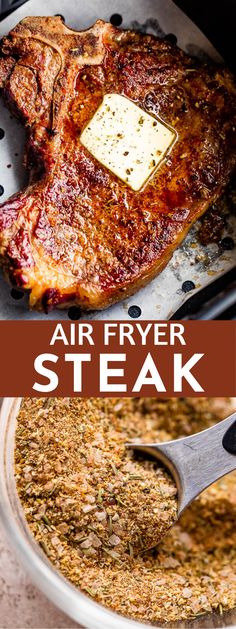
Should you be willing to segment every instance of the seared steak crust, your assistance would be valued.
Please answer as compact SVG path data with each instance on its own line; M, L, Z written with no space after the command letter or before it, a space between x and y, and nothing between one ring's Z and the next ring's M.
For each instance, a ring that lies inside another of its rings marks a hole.
M99 20L90 30L80 33L69 30L58 17L42 18L29 17L23 20L1 43L0 70L0 85L5 99L14 114L20 118L28 130L26 161L31 174L30 186L0 206L0 252L3 267L11 282L30 291L30 306L47 309L59 305L78 304L84 309L101 309L129 295L152 279L167 263L173 251L186 234L192 224L222 192L229 180L235 165L236 91L231 74L224 68L199 64L169 42L127 31L122 32ZM140 192L135 192L94 159L79 141L81 132L107 93L117 93L131 99L145 111L159 118L176 129L178 138L168 157Z

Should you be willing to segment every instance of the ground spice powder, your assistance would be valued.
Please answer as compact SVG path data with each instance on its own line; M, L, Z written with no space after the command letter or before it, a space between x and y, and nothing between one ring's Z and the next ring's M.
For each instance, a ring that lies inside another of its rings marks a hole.
M16 433L15 470L18 491L30 529L43 550L59 571L76 586L102 604L122 614L142 621L164 623L193 617L217 610L220 614L236 605L236 474L229 475L204 492L186 511L179 522L168 531L175 521L177 510L177 497L175 484L168 472L156 462L139 457L124 447L127 441L162 441L190 434L212 425L231 411L229 399L172 399L132 398L94 399L64 398L36 399L26 398L21 405Z

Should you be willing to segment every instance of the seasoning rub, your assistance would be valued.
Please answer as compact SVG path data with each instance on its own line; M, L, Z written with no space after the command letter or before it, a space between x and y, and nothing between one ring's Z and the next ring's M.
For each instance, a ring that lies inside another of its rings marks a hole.
M236 534L235 530L236 498L235 473L209 488L185 513L168 533L177 516L177 496L174 481L158 462L139 458L125 448L126 441L161 441L186 435L208 427L228 413L230 402L226 400L186 399L159 400L147 398L79 399L73 398L33 399L27 398L22 403L16 432L15 469L18 491L30 529L43 550L58 570L75 585L99 602L124 615L147 622L164 622L193 617L214 610L221 612L236 605Z

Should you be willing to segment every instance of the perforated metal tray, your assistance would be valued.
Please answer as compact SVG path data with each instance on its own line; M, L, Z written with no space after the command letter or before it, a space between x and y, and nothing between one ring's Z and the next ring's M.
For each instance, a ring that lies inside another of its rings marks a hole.
M78 30L86 28L94 23L98 17L115 22L125 28L130 27L161 36L172 33L176 36L179 46L191 54L202 57L209 57L220 62L221 58L212 45L193 23L169 0L89 0L85 2L78 0L69 3L68 0L41 0L39 8L38 0L29 0L0 23L0 36L6 34L19 20L28 15L47 15L62 14L67 24ZM228 251L216 243L205 246L201 246L197 238L198 225L196 223L182 245L174 254L166 269L151 283L132 297L102 312L82 314L83 318L94 319L168 319L183 303L190 296L236 265L236 247ZM20 188L26 183L26 174L22 165L22 159L24 147L24 131L18 122L12 119L4 105L0 102L0 126L5 135L0 141L0 184L3 188L1 202ZM0 276L0 319L44 319L46 314L28 311L27 296L17 299L20 295L13 291ZM69 310L57 310L48 314L46 318L57 319L80 318L79 309L73 308ZM236 217L229 211L226 228L222 236L229 238L236 243Z

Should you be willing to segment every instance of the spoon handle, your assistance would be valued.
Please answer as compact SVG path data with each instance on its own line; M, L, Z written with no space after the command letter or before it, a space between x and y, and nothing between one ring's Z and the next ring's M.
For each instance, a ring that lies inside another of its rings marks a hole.
M139 445L137 443L137 448L149 453L162 461L171 471L176 481L178 489L179 503L179 516L187 506L205 489L214 482L226 474L236 469L236 412L229 417L210 428L194 435L161 444Z

